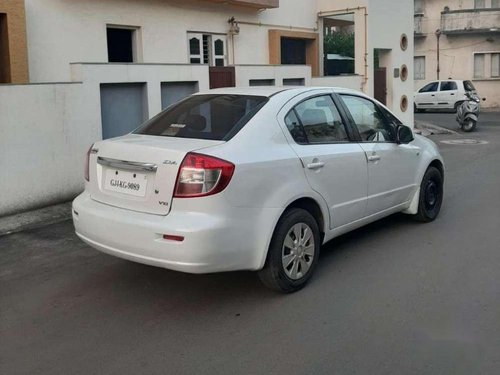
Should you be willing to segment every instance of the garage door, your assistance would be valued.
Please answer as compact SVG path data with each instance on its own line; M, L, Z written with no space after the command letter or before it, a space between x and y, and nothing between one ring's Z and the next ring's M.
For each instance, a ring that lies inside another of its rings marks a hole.
M189 96L190 95L199 91L198 82L163 82L161 85L161 90L162 110L173 104Z
M100 90L101 92L101 107L102 129L103 140L127 134L136 128L147 119L146 100L146 87L145 83L122 83L118 84L101 84Z

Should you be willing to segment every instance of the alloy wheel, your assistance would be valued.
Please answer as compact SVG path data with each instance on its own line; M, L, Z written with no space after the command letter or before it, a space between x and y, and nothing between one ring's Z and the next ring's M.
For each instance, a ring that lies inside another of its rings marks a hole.
M291 227L286 236L282 248L282 263L284 271L289 278L293 280L299 280L305 276L313 263L315 252L315 247L313 231L306 223L297 223Z

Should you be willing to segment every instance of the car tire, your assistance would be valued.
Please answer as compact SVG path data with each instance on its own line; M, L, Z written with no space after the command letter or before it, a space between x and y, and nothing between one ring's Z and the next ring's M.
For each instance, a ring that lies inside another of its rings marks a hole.
M276 291L284 293L291 293L299 290L306 285L312 275L319 257L321 242L320 230L317 222L313 216L306 210L298 208L293 208L286 211L280 219L273 234L264 268L259 273L260 280L269 288Z
M425 111L423 109L419 109L415 103L414 105L414 113L421 113Z
M461 102L456 102L454 106L454 113L457 113L459 106L463 103Z
M429 167L426 172L421 182L420 191L418 211L414 218L416 221L427 223L435 220L439 214L442 205L444 188L443 190L443 177L441 172L436 167Z

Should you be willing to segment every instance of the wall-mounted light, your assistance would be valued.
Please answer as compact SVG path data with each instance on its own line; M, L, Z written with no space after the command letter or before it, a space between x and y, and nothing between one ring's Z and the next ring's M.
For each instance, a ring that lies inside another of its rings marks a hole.
M230 25L230 27L228 33L231 35L239 35L240 31L240 28L237 21L236 21L234 17L231 17L228 21L228 22Z

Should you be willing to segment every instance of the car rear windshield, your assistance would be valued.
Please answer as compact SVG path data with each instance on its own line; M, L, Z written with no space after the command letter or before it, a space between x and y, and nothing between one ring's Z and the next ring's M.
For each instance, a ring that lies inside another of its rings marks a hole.
M227 141L239 132L248 122L268 101L268 97L237 95L194 95L168 108L147 122L135 131L136 134L214 140L220 140Z
M475 88L471 81L464 81L464 87L466 91L475 91Z

